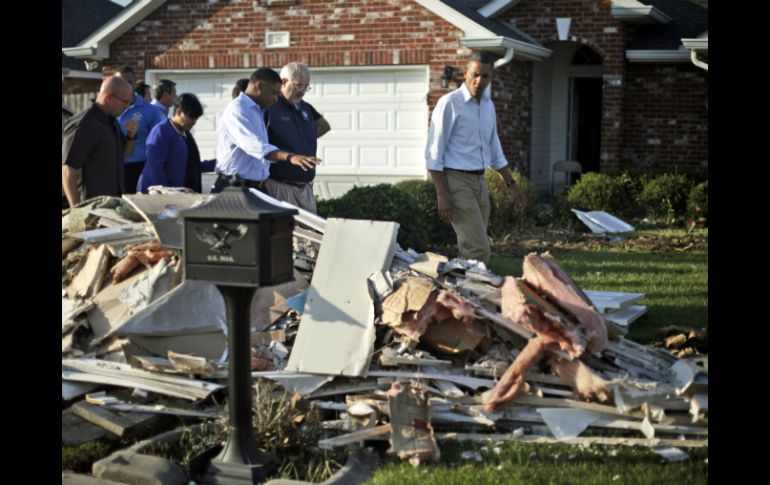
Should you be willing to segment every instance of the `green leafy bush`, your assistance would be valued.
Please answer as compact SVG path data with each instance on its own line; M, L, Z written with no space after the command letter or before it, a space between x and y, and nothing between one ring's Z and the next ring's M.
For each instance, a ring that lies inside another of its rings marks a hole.
M517 205L510 190L504 183L496 171L487 169L485 176L489 188L491 209L489 223L489 232L494 237L499 237L514 232L534 223L536 215L536 193L533 185L527 177L517 172L511 173L522 195L523 205Z
M688 200L687 213L690 221L694 222L697 225L708 227L708 182L707 180L694 186L690 192Z
M410 247L422 252L428 248L428 231L419 206L411 196L389 184L380 184L375 186L355 187L339 198L327 201L322 201L318 206L318 214L324 217L334 217L398 222L400 226L398 232L398 242L404 249Z
M648 217L653 220L659 220L667 224L672 224L685 215L689 195L693 185L691 180L686 175L679 173L665 173L645 181L643 189L639 197L639 203L646 209Z
M456 235L451 225L442 221L438 214L437 205L437 197L435 187L432 181L416 179L400 181L393 186L410 196L417 204L419 208L420 216L423 220L428 232L428 240L431 245L441 245L454 244L456 241Z
M633 206L633 200L629 197L626 186L620 177L613 177L606 174L590 172L582 175L575 185L568 191L567 200L573 208L583 211L605 211L618 216L623 216L627 215L628 208Z

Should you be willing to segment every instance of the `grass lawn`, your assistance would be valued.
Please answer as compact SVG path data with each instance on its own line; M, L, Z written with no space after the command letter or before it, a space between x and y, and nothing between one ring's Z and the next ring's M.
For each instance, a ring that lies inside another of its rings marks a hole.
M705 484L708 480L708 448L685 449L691 459L678 462L668 462L648 448L641 448L622 446L608 447L596 445L584 448L577 445L560 444L556 445L526 444L515 442L484 444L468 442L453 443L443 442L441 446L442 455L440 463L421 466L415 469L396 458L388 458L385 464L376 470L372 479L365 485L492 485L515 484L574 484L587 485L610 484ZM462 458L462 452L479 454Z
M470 442L441 442L441 462L415 468L391 456L366 484L375 485L434 484L438 485L525 484L703 484L708 482L708 448L684 449L691 459L680 462L667 462L648 448L590 446L586 448L567 444L549 445L510 442L484 445ZM708 325L708 255L706 250L670 251L636 250L605 245L598 249L551 249L557 261L582 289L645 293L646 297L640 302L648 307L649 312L631 325L628 338L643 343L662 339L657 330L670 324L699 329ZM523 258L500 254L492 256L489 269L499 275L521 276ZM677 237L679 233L668 231L640 231L634 234L644 237ZM463 451L478 451L481 461L460 458Z

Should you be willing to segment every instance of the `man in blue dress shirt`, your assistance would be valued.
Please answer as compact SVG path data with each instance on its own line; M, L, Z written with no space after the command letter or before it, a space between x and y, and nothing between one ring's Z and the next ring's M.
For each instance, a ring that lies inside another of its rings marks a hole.
M470 56L464 72L465 80L461 87L441 97L431 115L429 136L425 153L426 164L436 188L438 212L442 220L452 224L457 236L459 256L488 263L490 248L487 232L490 210L489 193L484 173L487 166L495 169L510 189L517 201L521 201L521 194L512 176L498 137L495 108L486 89L492 78L494 62L489 54L478 52Z
M277 96L280 92L281 80L279 74L268 68L259 68L252 73L245 91L227 105L221 117L221 127L218 138L216 172L218 176L211 193L219 192L237 177L242 180L243 185L264 191L263 182L268 177L272 162L286 161L305 170L313 169L321 160L313 156L282 150L268 142L267 129L264 120L266 109L276 102Z

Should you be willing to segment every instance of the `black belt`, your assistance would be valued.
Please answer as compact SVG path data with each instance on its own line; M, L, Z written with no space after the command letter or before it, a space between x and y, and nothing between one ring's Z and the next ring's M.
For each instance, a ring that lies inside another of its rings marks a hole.
M242 178L236 175L233 176L221 174L218 174L218 178L228 183L236 182L236 183L247 187L259 189L262 187L263 182L247 179Z
M290 180L282 179L275 177L270 177L271 179L276 181L277 182L285 184L294 186L299 188L303 188L308 185L309 182L301 182Z
M465 170L450 168L445 168L446 171L452 171L459 172L476 175L482 175L486 172L485 171L484 169L478 170Z

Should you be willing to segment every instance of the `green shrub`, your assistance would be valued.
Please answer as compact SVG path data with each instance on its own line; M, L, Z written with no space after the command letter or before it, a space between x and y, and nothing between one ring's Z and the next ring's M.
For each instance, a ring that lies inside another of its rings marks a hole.
M431 245L441 245L454 244L456 241L456 235L451 225L442 221L438 214L437 205L437 197L435 187L432 181L416 179L400 181L393 186L410 196L418 205L421 217L425 223L428 233L428 240Z
M694 222L697 225L708 227L708 182L707 180L694 186L689 195L688 202L687 213L690 221Z
M535 222L537 226L544 226L562 229L583 229L575 215L571 210L571 206L567 199L566 195L557 195L547 204L539 204Z
M489 232L494 237L499 237L514 232L534 223L536 216L536 194L533 185L527 177L517 172L512 173L514 179L522 194L523 204L519 206L515 202L510 190L504 183L497 172L493 170L487 170L485 176L489 188L491 209L489 223Z
M626 205L625 207L618 211L618 215L630 218L644 217L644 211L639 203L640 198L647 176L641 173L636 173L625 171L617 177L617 178L624 192L623 199Z
M568 191L567 200L573 208L583 211L605 211L617 216L626 216L628 210L633 204L628 195L626 186L620 177L613 177L606 174L590 172L582 175L575 185Z
M686 175L679 173L665 173L645 181L639 200L640 204L646 209L648 217L653 220L659 220L667 224L674 224L685 215L688 199L693 183Z
M380 184L375 186L355 187L339 198L322 202L318 207L319 216L398 222L400 226L398 232L398 243L405 249L410 247L418 251L423 251L427 249L429 244L427 225L422 216L420 208L413 198L389 184Z

